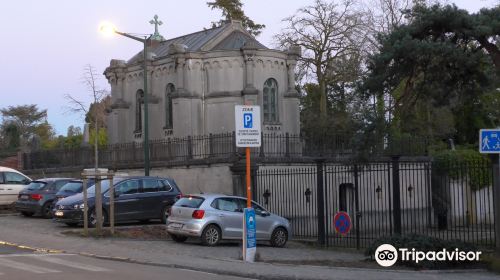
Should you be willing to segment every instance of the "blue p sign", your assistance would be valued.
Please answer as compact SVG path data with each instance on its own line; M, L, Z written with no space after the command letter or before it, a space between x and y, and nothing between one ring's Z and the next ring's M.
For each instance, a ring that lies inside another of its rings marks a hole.
M244 127L245 128L252 128L253 126L252 114L250 113L244 113L243 117Z

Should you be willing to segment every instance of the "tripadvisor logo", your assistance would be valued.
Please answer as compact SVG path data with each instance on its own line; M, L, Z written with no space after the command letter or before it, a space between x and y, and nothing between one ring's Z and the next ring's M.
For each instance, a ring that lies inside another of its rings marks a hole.
M479 261L482 252L478 251L461 251L457 248L454 250L450 250L445 249L438 251L419 251L414 248L410 250L407 248L399 248L399 251L393 246L389 244L382 244L375 250L375 259L380 266L389 267L393 265L397 262L398 258L402 261L408 261L418 263L422 261Z
M375 259L379 265L380 265L384 267L389 267L393 265L397 262L398 256L398 255L397 251L395 247L389 244L381 244L377 249L375 253Z

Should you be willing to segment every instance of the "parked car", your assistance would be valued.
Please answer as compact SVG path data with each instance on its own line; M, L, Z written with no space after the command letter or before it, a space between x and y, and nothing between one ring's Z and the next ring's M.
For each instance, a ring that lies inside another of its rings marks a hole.
M181 193L178 187L173 179L169 178L147 177L144 176L140 177L114 177L113 184L115 200L115 221L119 222L136 220L145 221L152 219L160 219L165 223L169 208L173 205L176 199ZM70 226L75 226L83 222L83 195L82 193L64 198L56 203L53 212L54 221L65 223ZM95 185L88 189L88 211L89 226L94 227L97 223L95 207ZM109 203L109 180L101 181L101 189L103 205L103 213L104 223L108 223Z
M54 206L57 201L58 201L62 199L82 192L83 190L83 180L72 180L68 182L56 193L56 198L54 201ZM87 188L88 188L95 184L94 179L88 179L87 182Z
M184 242L189 237L193 237L200 238L203 244L210 246L216 246L222 239L235 240L242 239L243 229L243 209L246 208L246 199L241 197L229 196L218 194L197 194L182 197L173 205L167 223L167 231L174 241L179 242ZM256 239L270 241L271 245L277 247L284 247L290 235L290 224L288 220L284 218L270 213L258 204L252 201L252 206L255 210L256 216Z
M0 166L0 206L10 205L16 201L18 197L19 192L27 186L31 181L29 177L18 171L10 168Z
M55 200L57 192L67 183L73 179L70 178L46 178L37 180L31 182L26 188L19 192L18 199L15 204L15 209L23 215L28 217L35 215L40 215L45 218L50 218L52 214L53 201Z

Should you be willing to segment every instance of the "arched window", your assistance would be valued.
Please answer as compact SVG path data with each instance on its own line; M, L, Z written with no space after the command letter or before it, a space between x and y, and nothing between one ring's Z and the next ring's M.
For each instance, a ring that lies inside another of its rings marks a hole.
M135 120L135 131L137 132L142 130L142 106L144 94L143 90L138 90L136 94L136 100L135 115L136 113Z
M275 79L271 78L265 81L263 89L263 103L264 123L271 123L278 122L278 85Z
M165 128L168 129L173 129L173 116L172 99L172 95L175 90L175 86L171 83L169 83L166 88L165 97Z

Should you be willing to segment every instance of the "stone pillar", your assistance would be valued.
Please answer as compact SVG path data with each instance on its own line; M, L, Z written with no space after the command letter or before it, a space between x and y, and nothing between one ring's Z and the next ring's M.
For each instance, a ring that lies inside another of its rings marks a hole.
M288 90L287 90L290 94L291 92L295 93L297 92L295 88L295 74L294 70L296 66L296 60L295 60L291 59L293 60L288 60L286 61L287 69Z
M292 97L296 95L297 95L298 98L298 93L295 88L295 68L297 63L297 59L299 58L301 54L301 50L300 46L294 46L296 45L292 46L291 46L287 52L287 58L286 62L287 66L288 90L287 95Z
M125 101L125 98L124 93L125 89L124 85L126 76L124 70L125 69L117 69L115 73L116 73L116 80L115 93L120 100Z
M84 147L86 147L90 145L89 140L90 142L90 137L89 124L87 123L84 124L83 135L83 139L81 145Z
M120 60L112 59L108 68L104 72L104 74L110 84L111 88L111 94L112 102L114 103L118 100L123 98L123 89L120 83L124 76L124 69L126 66L126 61Z
M175 86L177 95L185 95L187 92L185 88L186 69L185 65L186 61L185 55L187 50L187 46L180 44L173 44L169 46L169 55L171 55L175 62L175 67L176 81Z
M172 95L173 105L173 115L175 116L173 120L174 134L175 137L183 137L197 134L198 132L193 125L198 115L197 106L193 106L193 97L186 89L186 73L187 71L185 54L187 46L180 44L172 44L169 48L169 53L175 61L175 67L176 81L175 85L176 89Z
M300 134L300 117L299 98L299 94L295 88L295 69L297 62L297 60L301 53L300 47L296 46L291 46L287 53L287 58L286 62L287 68L287 74L288 86L287 91L284 96L284 109L283 116L285 121L284 124L284 130L289 133L294 134Z
M242 92L244 104L254 105L258 105L258 91L255 86L255 81L254 77L255 65L254 59L256 54L257 46L254 45L254 42L250 42L245 44L242 48L243 55L245 63L245 87Z

